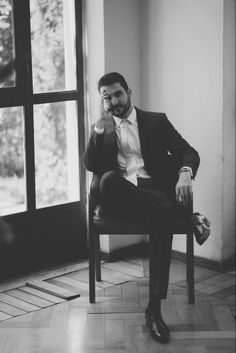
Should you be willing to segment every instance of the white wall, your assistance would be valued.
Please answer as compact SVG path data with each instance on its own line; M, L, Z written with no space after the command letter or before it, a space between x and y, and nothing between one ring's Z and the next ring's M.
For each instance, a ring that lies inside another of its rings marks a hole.
M105 46L105 72L117 71L124 75L133 91L132 100L133 104L140 105L141 95L141 47L140 38L141 34L140 19L140 0L104 0L104 12Z
M224 41L223 64L223 158L223 216L222 239L222 260L226 261L234 256L235 252L235 0L226 0L224 3L224 30L223 35Z

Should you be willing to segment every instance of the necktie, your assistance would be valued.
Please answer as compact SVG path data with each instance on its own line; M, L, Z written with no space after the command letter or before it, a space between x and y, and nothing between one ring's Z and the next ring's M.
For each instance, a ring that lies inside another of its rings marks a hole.
M128 159L130 154L130 148L128 138L128 127L129 121L126 119L125 119L121 121L120 126L120 143L122 152L127 162Z
M129 120L125 119L121 121L120 128L120 145L123 156L120 161L120 165L122 169L126 172L126 177L130 177L133 173L133 178L136 179L137 164L136 161L135 156L135 152L133 146L133 138L132 125Z

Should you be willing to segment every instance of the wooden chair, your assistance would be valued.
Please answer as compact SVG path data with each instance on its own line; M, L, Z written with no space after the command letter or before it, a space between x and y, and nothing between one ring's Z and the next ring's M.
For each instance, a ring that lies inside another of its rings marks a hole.
M112 219L100 214L99 209L103 206L99 203L98 190L98 186L101 179L94 173L90 188L88 214L88 238L89 260L89 299L90 303L95 303L96 299L95 283L95 279L99 282L101 279L100 252L100 245L99 236L102 234L148 234L147 226L140 220L122 220ZM189 303L194 305L194 249L193 232L189 224L183 220L176 219L174 225L174 234L186 234L186 271ZM189 207L192 214L192 203Z

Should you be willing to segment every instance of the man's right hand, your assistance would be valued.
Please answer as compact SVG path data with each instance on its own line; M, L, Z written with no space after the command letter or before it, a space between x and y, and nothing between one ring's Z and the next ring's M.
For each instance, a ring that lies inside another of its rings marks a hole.
M99 129L104 129L105 124L106 124L111 121L112 121L112 115L111 111L107 110L105 110L104 105L104 99L106 96L105 94L100 97L99 112L99 116L95 126Z

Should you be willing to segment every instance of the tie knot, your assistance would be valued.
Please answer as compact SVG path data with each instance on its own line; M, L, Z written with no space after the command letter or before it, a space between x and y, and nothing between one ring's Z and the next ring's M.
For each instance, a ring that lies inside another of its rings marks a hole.
M124 128L127 127L128 123L129 125L129 120L127 119L123 119L120 124L120 128Z

